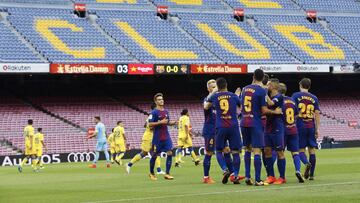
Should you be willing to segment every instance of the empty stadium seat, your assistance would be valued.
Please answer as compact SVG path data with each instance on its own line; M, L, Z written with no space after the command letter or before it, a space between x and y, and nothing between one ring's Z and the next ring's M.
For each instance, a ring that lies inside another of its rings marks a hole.
M350 46L345 43L339 38L329 31L327 30L318 23L311 23L306 20L304 16L266 16L256 15L255 18L257 27L268 36L302 61L308 64L349 64L354 62L360 55Z
M195 38L215 54L228 63L247 63L251 64L253 63L257 64L268 63L284 63L288 64L295 63L299 63L296 59L276 44L267 38L261 33L252 27L246 22L237 22L231 15L217 14L198 14L178 13L178 15L181 20L181 26L191 34Z
M81 19L72 14L70 10L56 9L52 10L46 9L33 9L11 8L10 7L8 19L21 34L32 43L39 52L51 62L56 63L115 63L120 62L127 63L132 62L135 60L128 54L109 40L85 19Z
M154 12L148 12L144 11L143 13L127 11L97 11L97 15L100 17L97 21L100 26L111 36L119 42L124 47L132 53L136 58L145 63L224 63L220 61L208 51L199 44L198 44L187 34L170 22L168 21L159 19Z

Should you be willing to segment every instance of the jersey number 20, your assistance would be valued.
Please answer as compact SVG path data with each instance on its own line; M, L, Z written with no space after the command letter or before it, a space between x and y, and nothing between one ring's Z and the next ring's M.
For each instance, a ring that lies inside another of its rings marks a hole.
M300 111L299 116L301 118L307 118L309 119L314 118L314 105L310 104L307 105L303 103L299 103L298 108L299 106Z

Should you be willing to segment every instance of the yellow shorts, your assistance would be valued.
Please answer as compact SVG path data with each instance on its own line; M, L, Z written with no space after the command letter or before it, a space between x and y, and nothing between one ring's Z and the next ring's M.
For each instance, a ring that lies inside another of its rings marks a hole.
M30 147L25 147L25 155L31 155L36 154L36 150L34 153L34 150L29 148Z
M152 140L143 140L141 146L141 150L145 152L150 152L150 151L152 147Z
M117 144L115 147L115 151L116 153L125 152L126 150L125 144L123 143L121 144Z
M190 137L189 137L182 139L178 139L177 143L178 145L178 147L187 148L192 147L193 143L192 142L192 138Z
M36 155L37 157L41 157L43 154L43 149L39 149L37 150L36 151Z
M116 153L116 149L115 145L110 145L110 153L112 154Z

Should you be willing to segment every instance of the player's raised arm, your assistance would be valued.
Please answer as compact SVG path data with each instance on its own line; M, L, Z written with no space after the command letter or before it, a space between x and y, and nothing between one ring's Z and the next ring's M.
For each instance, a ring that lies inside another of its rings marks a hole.
M212 106L213 95L218 91L217 87L213 89L213 90L208 96L205 102L204 103L204 109L207 110L211 108Z

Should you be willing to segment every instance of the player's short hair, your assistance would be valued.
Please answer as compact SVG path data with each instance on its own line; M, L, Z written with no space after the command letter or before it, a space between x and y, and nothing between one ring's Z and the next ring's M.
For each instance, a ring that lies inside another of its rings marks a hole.
M282 94L286 94L287 90L287 88L286 84L282 83L279 83L279 92Z
M268 74L264 74L264 76L262 82L263 85L267 85L269 80L269 75Z
M34 124L33 123L33 120L31 119L29 119L27 123L30 125Z
M218 89L221 90L227 88L227 82L225 78L221 77L219 78L217 78L216 81Z
M101 120L100 116L95 116L94 118L98 120L98 121L102 121Z
M154 103L152 103L150 108L152 109L150 110L154 110L156 108L156 104Z
M216 80L214 79L210 79L207 83L207 88L211 87L210 86L210 84L215 83L216 83Z
M114 132L114 128L113 127L111 131Z
M117 121L117 125L121 124L123 122L121 121Z
M275 87L275 88L279 90L279 83L280 83L279 79L275 78L271 78L270 81Z
M257 81L261 81L262 82L264 78L264 71L260 69L256 69L254 72L253 78Z
M188 113L188 109L186 108L182 110L181 113L182 116L187 114Z
M37 130L38 132L42 132L42 128L38 128Z
M300 82L301 83L299 83L302 88L306 89L310 89L311 87L311 79L307 78L303 78Z
M163 94L161 93L156 93L158 94L155 94L154 98L153 98L155 102L157 98L161 96L162 98L163 96Z

